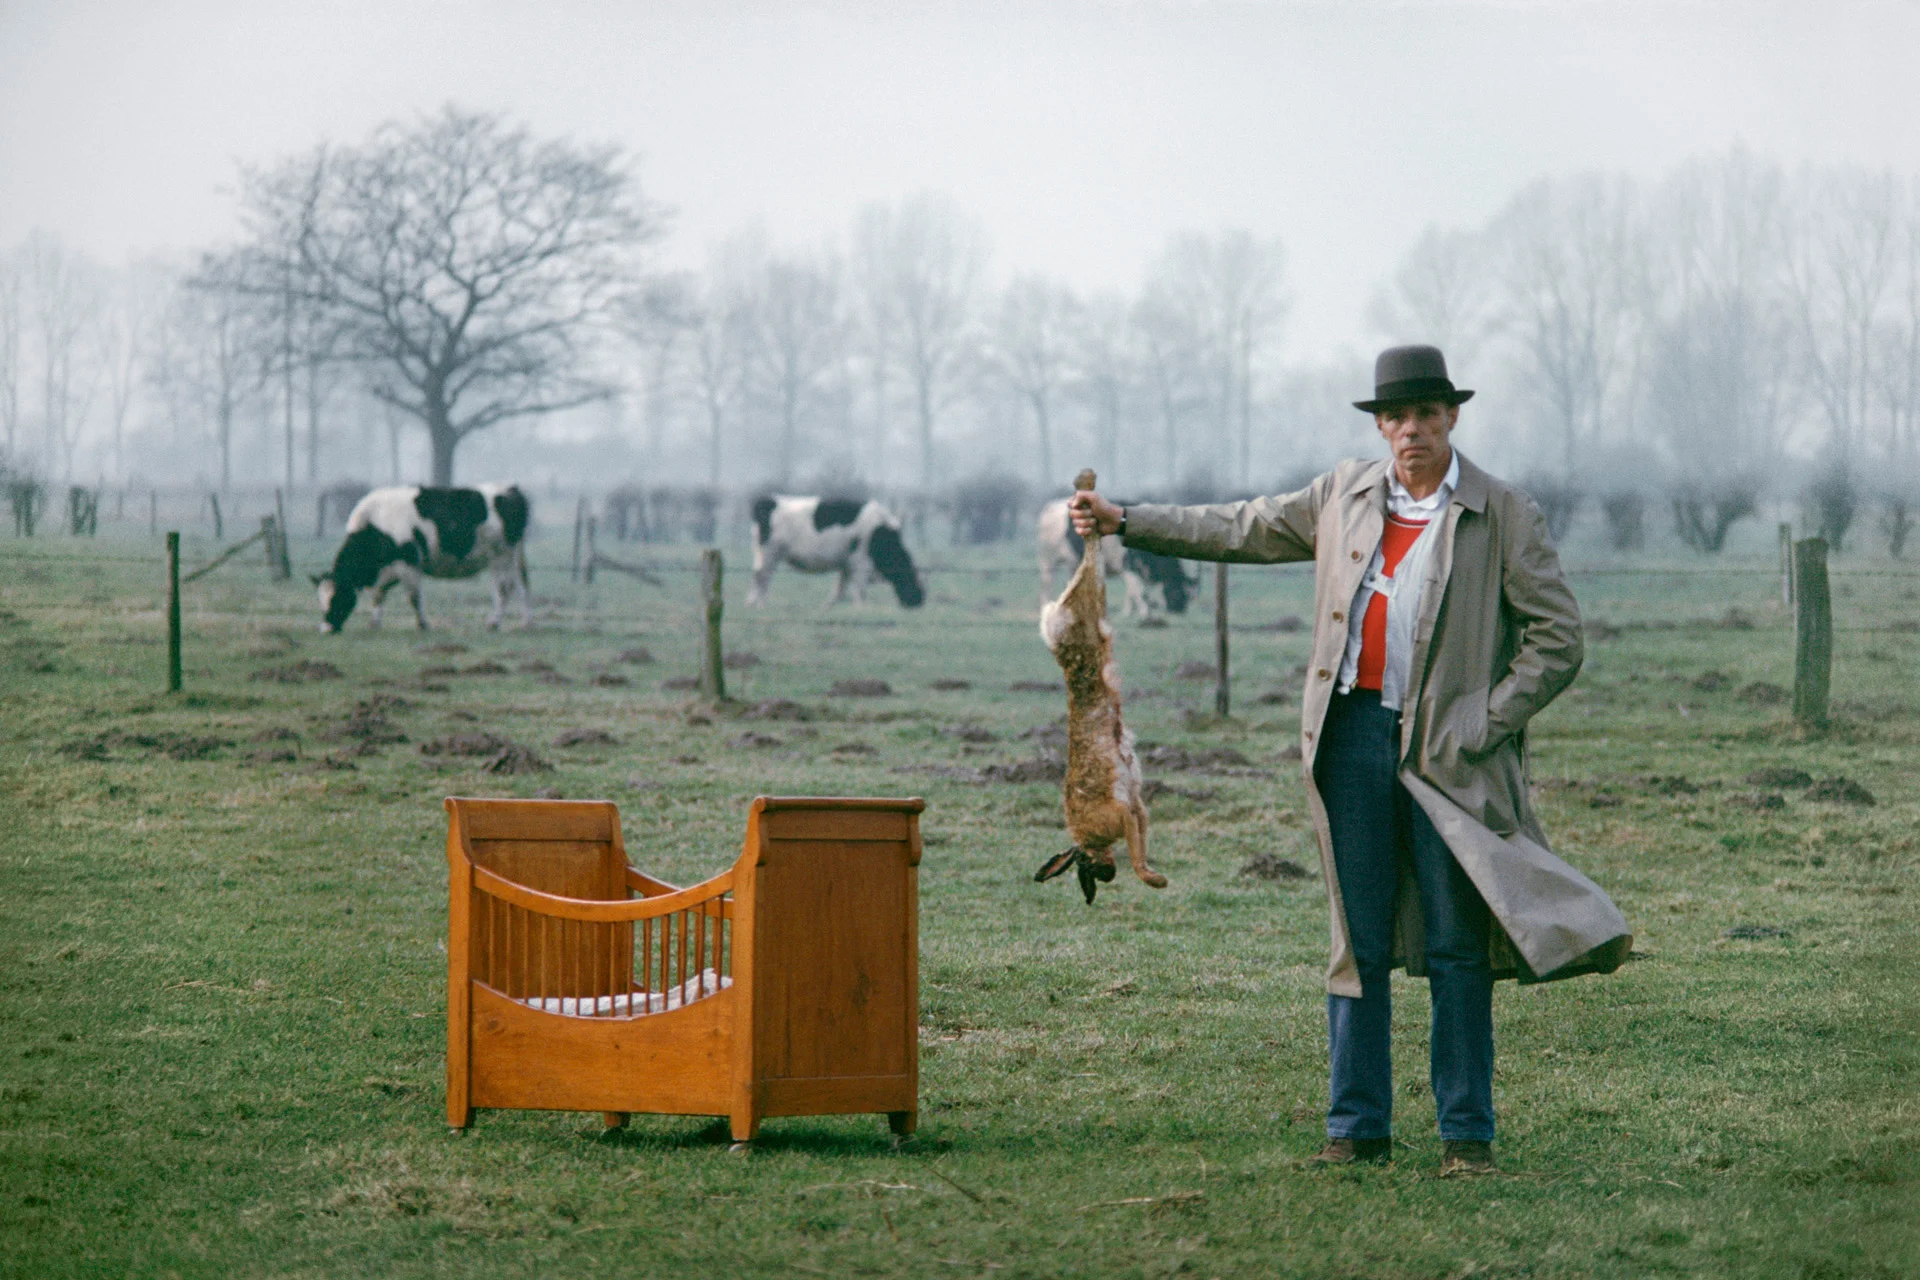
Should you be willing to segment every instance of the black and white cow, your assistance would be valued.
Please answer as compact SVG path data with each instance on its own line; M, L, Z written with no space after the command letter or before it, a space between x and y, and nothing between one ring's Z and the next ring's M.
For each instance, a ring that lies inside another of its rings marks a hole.
M868 581L875 571L892 585L900 604L911 609L924 603L923 586L900 535L901 521L877 501L779 495L764 495L752 503L754 559L753 582L745 603L752 605L764 602L772 572L781 561L808 573L839 572L839 578L829 604L843 601L851 584L855 599L863 602Z
M1121 575L1126 587L1125 616L1152 617L1162 606L1168 612L1183 615L1198 586L1198 576L1189 577L1184 562L1176 558L1125 547L1117 537L1102 539L1101 557L1107 576ZM1053 579L1056 569L1077 567L1083 553L1083 542L1069 522L1066 498L1044 504L1035 525L1043 599L1053 599Z
M346 523L346 538L330 571L314 578L324 615L323 632L338 633L351 614L363 589L372 591L371 625L378 627L385 595L396 583L404 586L422 630L428 628L419 592L423 576L457 579L492 570L493 608L487 626L499 627L507 596L517 589L523 625L531 617L523 541L531 508L518 487L485 484L469 488L387 487L371 490L353 508Z

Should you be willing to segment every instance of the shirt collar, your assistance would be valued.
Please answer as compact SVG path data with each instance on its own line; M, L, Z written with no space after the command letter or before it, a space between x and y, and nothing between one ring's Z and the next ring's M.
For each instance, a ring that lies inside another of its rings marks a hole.
M1396 514L1404 514L1412 511L1431 512L1444 507L1460 481L1460 456L1457 450L1451 450L1449 469L1439 487L1425 498L1415 499L1399 480L1396 471L1390 461L1387 469L1389 509Z

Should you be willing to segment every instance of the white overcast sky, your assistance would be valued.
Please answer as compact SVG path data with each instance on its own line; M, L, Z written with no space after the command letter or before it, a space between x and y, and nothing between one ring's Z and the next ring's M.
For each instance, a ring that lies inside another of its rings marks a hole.
M810 244L841 232L860 205L929 189L948 192L985 224L998 272L1045 269L1080 287L1131 287L1168 233L1235 225L1285 241L1295 303L1288 336L1300 356L1372 346L1362 318L1366 295L1427 223L1477 224L1531 177L1596 168L1646 175L1738 141L1788 162L1849 162L1920 173L1920 5L1883 0L1549 3L1253 3L1031 0L1027 3L636 3L482 0L0 0L0 246L42 227L105 259L212 243L235 225L228 189L237 160L263 161L325 139L355 141L380 121L455 104L507 111L537 129L630 147L645 191L677 212L662 258L691 265L713 241L756 219L775 240Z

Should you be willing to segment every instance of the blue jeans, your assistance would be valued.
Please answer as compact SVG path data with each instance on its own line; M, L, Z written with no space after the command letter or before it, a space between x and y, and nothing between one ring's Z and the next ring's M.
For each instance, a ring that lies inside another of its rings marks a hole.
M1489 915L1484 902L1419 805L1397 778L1400 737L1398 713L1381 707L1378 694L1359 690L1332 698L1315 763L1315 779L1326 807L1337 874L1362 989L1360 998L1329 995L1330 1095L1327 1130L1330 1137L1360 1139L1390 1136L1392 1111L1390 963L1400 866L1410 862L1422 908L1432 1009L1430 1080L1443 1140L1493 1141L1491 979L1488 953Z

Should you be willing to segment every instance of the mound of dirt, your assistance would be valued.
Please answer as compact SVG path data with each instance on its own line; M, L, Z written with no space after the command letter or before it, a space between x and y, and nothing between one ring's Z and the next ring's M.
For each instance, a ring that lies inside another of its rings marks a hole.
M1065 761L1058 753L1048 752L1029 759L1015 762L990 764L978 771L982 780L1003 783L1059 782L1065 779Z
M1162 796L1168 796L1185 799L1198 804L1204 804L1216 798L1217 793L1212 790L1200 788L1183 788L1155 779L1144 780L1142 788L1142 798L1150 804Z
M1868 806L1876 805L1876 798L1862 784L1843 776L1832 776L1814 783L1806 792L1806 800Z
M698 677L673 677L662 682L660 687L667 691L681 691L696 690L700 687Z
M320 736L329 740L353 739L363 744L390 744L408 742L408 736L389 720L389 712L409 709L411 704L396 695L375 694L371 698L357 702L342 723L323 730Z
M101 761L108 759L110 749L133 749L179 761L205 760L233 744L231 740L212 736L171 733L131 733L114 731L63 744L58 750L60 754L78 760Z
M539 660L528 660L520 663L515 669L521 674L544 675L554 673L556 669L549 663Z
M490 660L485 660L465 668L460 674L475 676L497 676L511 674L510 669L501 663Z
M595 687L616 688L625 688L631 685L630 679L626 676L611 672L600 672L592 676L589 683Z
M1223 768L1248 768L1251 763L1242 753L1230 747L1208 748L1195 751L1175 745L1160 745L1146 750L1140 754L1141 763L1160 769L1179 772Z
M1786 704L1791 698L1790 691L1776 684L1764 681L1754 681L1740 688L1735 695L1738 700L1757 706L1776 706Z
M1589 807L1597 809L1620 807L1624 802L1619 796L1603 791L1597 791L1589 800Z
M1803 788L1813 786L1814 778L1806 771L1788 766L1770 766L1754 770L1745 776L1744 781L1751 785L1764 788Z
M876 697L891 696L893 692L889 683L885 680L873 678L858 678L834 682L829 692L832 697Z
M606 731L595 728L574 728L563 731L554 738L553 745L557 747L592 746L618 746L618 740Z
M481 757L492 756L515 745L509 739L487 731L455 734L422 742L419 747L421 755L456 757Z
M1730 794L1727 798L1727 802L1736 806L1756 811L1771 811L1784 809L1786 803L1783 796L1775 792L1752 791Z
M830 754L838 756L848 756L871 757L879 754L877 749L868 743L856 741L851 741L838 744L830 748Z
M1292 699L1292 695L1286 689L1273 689L1262 693L1254 699L1255 705L1268 706L1281 706L1288 705Z
M461 675L459 668L450 665L440 664L422 668L418 677L423 681L428 681Z
M1011 683L1008 687L1010 692L1062 693L1065 687L1062 682L1055 681L1022 680Z
M1723 691L1732 685L1734 678L1716 669L1711 669L1695 677L1690 683L1690 687L1696 691L1704 693L1715 693Z
M728 741L729 746L740 748L775 748L784 746L783 739L750 730Z
M1264 631L1285 634L1294 634L1305 630L1305 624L1302 619L1294 615L1284 615L1259 628Z
M1698 794L1701 788L1682 775L1665 775L1649 774L1636 776L1631 781L1642 788L1655 794L1672 797Z
M1173 672L1173 678L1181 680L1201 681L1215 679L1216 671L1214 665L1203 660L1190 660L1180 664Z
M420 647L419 652L438 655L456 655L468 652L468 648L463 644L451 642L441 642Z
M724 668L730 670L745 670L760 665L762 661L758 654L748 651L742 651L726 654L723 659Z
M1753 940L1786 939L1792 936L1788 930L1775 926L1755 924L1739 924L1722 931L1721 937L1732 940Z
M301 736L294 730L283 727L274 727L260 730L250 737L249 741L262 744L266 743L297 742Z
M636 665L652 664L656 660L646 647L634 647L623 651L617 656L617 660L621 662Z
M553 771L553 766L536 755L531 749L515 744L509 744L480 768L482 772L507 776L549 772Z
M253 765L264 765L296 762L300 755L295 747L283 745L260 747L245 756L245 763Z
M1296 862L1268 852L1260 852L1251 856L1236 874L1242 877L1251 876L1261 880L1283 882L1299 881L1311 878L1311 873L1303 866Z
M941 678L930 682L930 688L939 691L966 691L972 688L971 682L965 679L949 678Z
M758 720L805 722L814 718L814 711L791 699L769 699L756 704L741 713L743 719Z
M1017 735L1019 739L1031 741L1042 747L1064 751L1067 744L1068 734L1065 718L1061 718L1047 725L1035 726L1024 731Z
M255 672L250 676L251 680L285 684L299 684L343 679L343 672L331 663L319 660L304 659L284 666L265 668Z
M955 726L948 731L950 736L962 742L979 744L997 742L999 736L984 727L974 725Z

